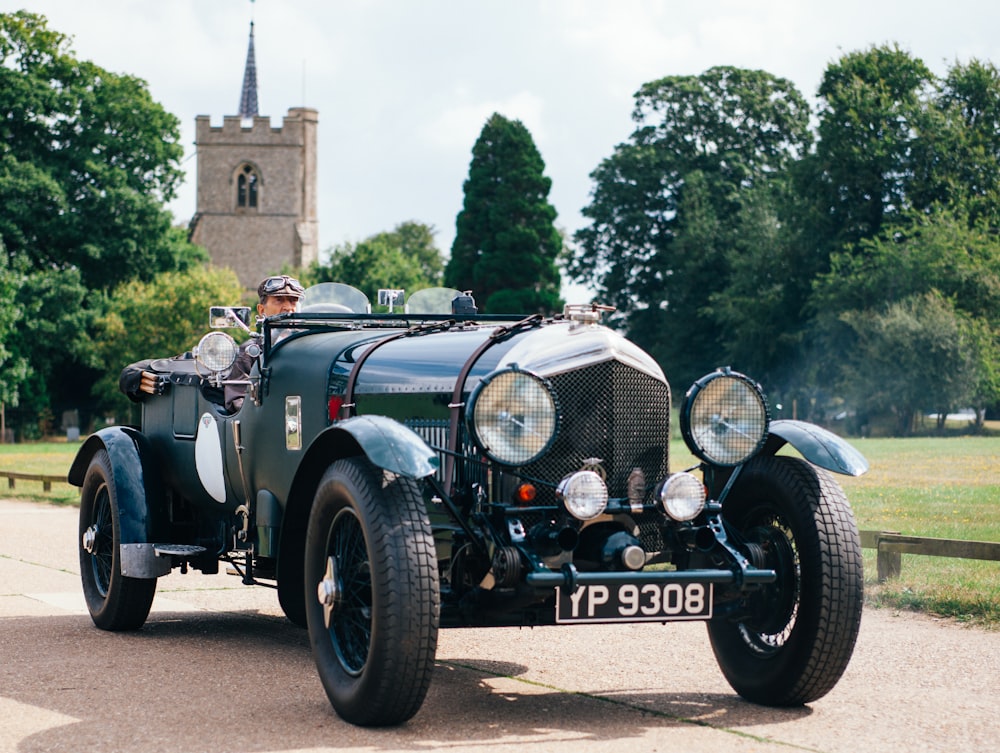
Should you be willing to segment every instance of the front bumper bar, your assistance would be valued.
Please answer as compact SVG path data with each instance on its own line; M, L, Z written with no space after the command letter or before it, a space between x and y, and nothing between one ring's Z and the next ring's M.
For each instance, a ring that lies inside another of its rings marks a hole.
M624 584L632 582L651 583L703 583L732 584L737 586L773 583L778 579L774 570L752 568L736 571L721 569L701 569L677 571L624 571L602 572L580 572L571 564L564 564L560 571L542 570L531 572L526 575L526 582L529 586L541 588L558 587L575 590L577 586L591 583L612 584Z

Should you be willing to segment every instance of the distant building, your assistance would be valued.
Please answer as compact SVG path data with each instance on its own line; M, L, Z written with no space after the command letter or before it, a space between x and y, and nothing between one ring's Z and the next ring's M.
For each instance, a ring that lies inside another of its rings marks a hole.
M259 117L253 26L252 21L239 114L224 117L222 127L212 127L209 115L196 116L197 184L197 207L190 225L190 241L206 247L214 264L234 268L245 287L254 288L263 277L280 271L283 266L306 266L318 258L317 183L317 111L308 107L291 108L279 128L271 128L269 117Z

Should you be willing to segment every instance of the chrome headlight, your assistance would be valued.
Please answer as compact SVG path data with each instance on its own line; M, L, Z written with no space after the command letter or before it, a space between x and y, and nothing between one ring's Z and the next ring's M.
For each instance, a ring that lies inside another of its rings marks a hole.
M698 516L704 508L706 499L706 491L704 486L698 478L688 472L681 472L670 476L666 479L659 493L660 500L667 515L674 520L682 522L692 520Z
M579 471L564 478L557 487L557 493L569 513L579 520L589 520L603 513L607 506L608 498L608 492L606 484L600 475L593 471Z
M212 332L205 335L193 350L193 354L197 361L211 372L224 372L230 369L235 361L238 353L238 347L233 338L224 332Z
M759 386L744 375L732 371L727 367L700 378L688 391L680 418L682 434L688 446L696 456L708 462L725 466L735 466L747 460L761 448L766 440L769 420L767 404Z
M506 465L518 466L528 464L544 453L554 441L558 426L558 413L554 395L547 382L535 375L512 367L494 373L485 378L471 395L466 415L470 433L478 447L493 461Z

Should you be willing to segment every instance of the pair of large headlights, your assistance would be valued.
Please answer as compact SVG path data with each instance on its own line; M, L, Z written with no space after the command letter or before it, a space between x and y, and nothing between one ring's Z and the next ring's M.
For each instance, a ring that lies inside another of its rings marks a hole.
M519 466L532 462L550 448L558 430L558 411L556 399L548 383L536 375L512 367L497 372L484 379L472 394L467 415L473 438L487 456L501 464ZM726 367L702 377L688 391L680 416L682 435L692 452L701 459L711 464L730 467L741 464L757 453L766 441L769 421L767 403L759 386L749 378ZM641 399L641 396L626 395L622 399Z
M467 415L469 427L475 442L490 459L505 465L522 466L534 461L551 447L558 429L558 409L555 397L548 383L539 377L512 366L485 378L472 394ZM710 464L727 467L739 465L757 453L766 441L769 419L767 403L758 384L727 367L702 377L688 391L680 416L682 434L693 454ZM594 471L581 470L563 479L557 491L570 513L583 521L602 514L607 505L608 493L604 480ZM690 473L677 473L667 478L658 490L659 499L668 516L677 521L690 520L699 515L705 504L704 485ZM638 396L623 396L623 399L642 399Z

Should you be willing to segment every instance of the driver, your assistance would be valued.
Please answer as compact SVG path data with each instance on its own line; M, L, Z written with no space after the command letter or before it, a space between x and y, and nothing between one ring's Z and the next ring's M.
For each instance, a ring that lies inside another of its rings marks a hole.
M288 275L276 275L264 279L257 288L258 299L257 312L259 317L268 317L296 311L304 292L302 284L295 278ZM148 371L151 359L128 365L121 373L119 384L121 391L132 400L137 402L147 395L164 394L168 380L163 375ZM247 352L247 346L254 341L250 339L242 344L229 376L230 380L243 380L248 376L254 360ZM246 391L245 385L225 385L222 400L227 411L235 412L241 407ZM190 353L180 357L190 358Z
M259 284L257 291L258 296L257 313L259 317L268 317L297 311L301 299L304 293L304 286L295 278L284 274L266 278ZM254 342L252 338L242 344L229 376L230 380L245 380L249 375L254 359L247 351L247 346ZM246 392L246 386L226 384L224 388L224 406L229 413L237 412L242 405Z

